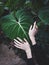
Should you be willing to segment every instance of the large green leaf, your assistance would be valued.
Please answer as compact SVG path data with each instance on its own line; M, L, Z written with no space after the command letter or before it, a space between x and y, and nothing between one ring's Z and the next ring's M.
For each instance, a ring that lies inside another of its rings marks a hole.
M28 39L28 31L30 26L33 22L32 17L30 15L26 14L27 13L23 11L25 10L18 10L14 15L14 12L10 13L10 14L3 17L1 21L2 23L2 28L5 34L11 39L13 39L19 36L20 38L24 38L24 37Z
M38 16L41 20L43 23L48 24L49 24L49 7L44 7L46 8L41 9L39 12Z

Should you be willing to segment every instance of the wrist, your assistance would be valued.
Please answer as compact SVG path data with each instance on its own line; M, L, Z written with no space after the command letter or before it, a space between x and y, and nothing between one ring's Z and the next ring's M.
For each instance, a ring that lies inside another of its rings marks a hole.
M36 43L35 37L33 37L29 40L31 40L32 44L33 45L37 44Z
M30 36L31 41L32 40L35 40L35 36Z
M32 58L31 48L30 50L29 48L26 52L27 57L28 59Z
M32 45L36 45L36 41L31 41L32 43Z

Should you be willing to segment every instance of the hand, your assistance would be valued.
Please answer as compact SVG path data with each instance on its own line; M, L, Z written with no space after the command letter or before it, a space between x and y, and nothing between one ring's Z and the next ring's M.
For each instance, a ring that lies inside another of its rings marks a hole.
M30 40L31 40L33 45L36 44L35 37L36 34L38 30L38 28L36 24L36 22L35 20L33 27L32 29L32 25L30 26L29 33Z
M14 44L15 42L14 46L25 51L27 55L27 58L31 58L32 56L30 46L27 40L24 38L24 40L25 41L21 40L18 36L16 41L16 39L14 39Z

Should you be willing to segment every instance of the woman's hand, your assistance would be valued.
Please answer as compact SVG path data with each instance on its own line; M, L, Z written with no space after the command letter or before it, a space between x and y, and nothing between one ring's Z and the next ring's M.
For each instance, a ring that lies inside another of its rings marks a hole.
M33 29L31 24L29 31L29 36L33 46L34 45L36 44L35 37L36 34L38 30L38 28L36 24L36 22L35 20L33 27Z
M24 40L21 40L18 36L17 39L14 39L14 44L15 42L14 46L25 51L27 56L27 58L32 58L31 49L29 44L27 40L24 38Z

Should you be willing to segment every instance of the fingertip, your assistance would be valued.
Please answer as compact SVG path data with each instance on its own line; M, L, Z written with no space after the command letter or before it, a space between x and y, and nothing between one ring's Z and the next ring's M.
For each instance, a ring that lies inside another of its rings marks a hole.
M24 39L25 41L25 38Z
M18 36L17 39L19 38Z
M32 24L30 27L32 28Z
M36 27L37 28L38 28L37 24Z
M36 24L36 28L38 31L38 26Z
M36 21L35 20L34 25L36 25Z
M30 31L32 28L32 24L30 27Z
M14 41L16 40L15 38Z
M25 37L24 40L25 41L26 41Z
M35 20L33 27L34 29L36 26L36 22Z

